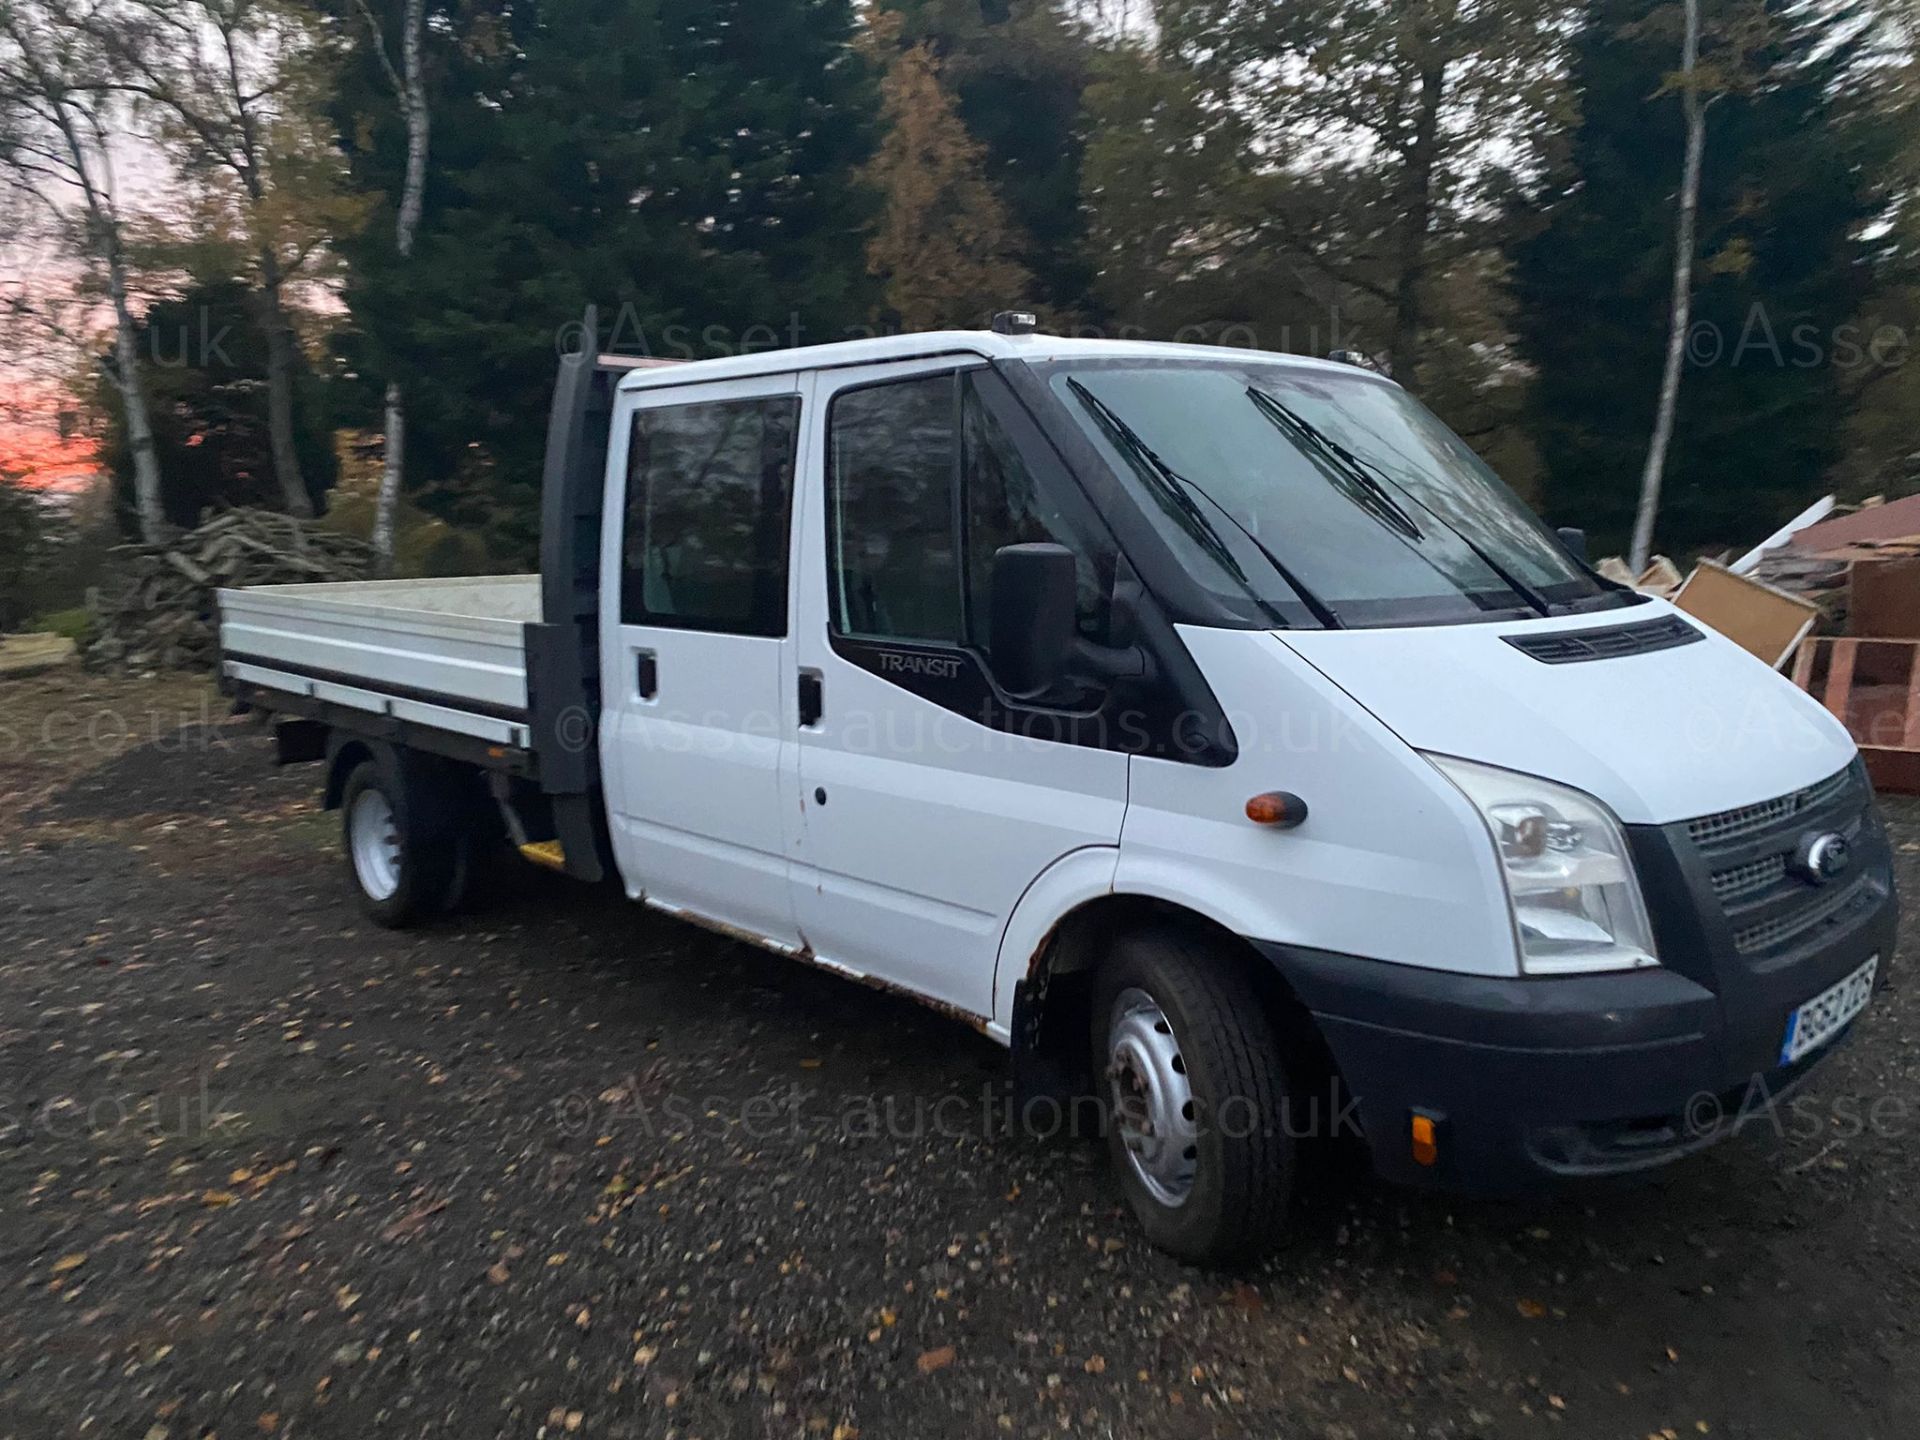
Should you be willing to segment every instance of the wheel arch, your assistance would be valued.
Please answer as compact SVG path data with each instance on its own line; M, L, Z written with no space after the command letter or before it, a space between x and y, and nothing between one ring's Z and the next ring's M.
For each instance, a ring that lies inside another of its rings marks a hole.
M327 770L322 799L322 809L330 811L341 807L348 778L361 763L371 760L379 764L390 777L394 773L392 748L383 742L338 729L329 731L326 758Z
M382 739L338 729L330 732L323 809L336 811L341 805L349 778L362 763L375 763L404 822L431 836L442 836L456 830L464 821L467 808L463 801L477 798L479 770L444 757L398 745Z
M1020 950L1002 949L996 985L996 1027L1003 1025L1013 1053L1017 1086L1026 1093L1083 1094L1091 1079L1086 1063L1095 968L1120 935L1148 930L1177 930L1193 937L1248 977L1290 1058L1305 1072L1337 1075L1337 1068L1316 1022L1280 970L1226 920L1186 902L1149 892L1111 890L1081 897L1036 929L1030 917L1021 933Z

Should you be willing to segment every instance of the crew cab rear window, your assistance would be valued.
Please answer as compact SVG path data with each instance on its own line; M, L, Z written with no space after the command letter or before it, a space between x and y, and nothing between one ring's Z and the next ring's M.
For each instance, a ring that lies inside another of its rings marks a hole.
M798 397L782 396L646 408L636 414L628 462L621 603L623 623L767 637L785 636L787 630L788 544L799 415Z

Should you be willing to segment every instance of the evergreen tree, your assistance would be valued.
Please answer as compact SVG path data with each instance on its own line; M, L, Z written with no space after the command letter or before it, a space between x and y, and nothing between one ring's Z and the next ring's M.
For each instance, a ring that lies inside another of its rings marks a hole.
M1082 122L1082 95L1093 79L1098 52L1072 6L1059 0L881 0L884 6L901 17L900 46L929 45L967 132L985 147L984 174L1006 209L1014 230L1015 258L1033 276L1034 298L1058 319L1072 316L1097 323L1104 314L1093 292L1094 267L1080 201L1085 143Z
M391 206L399 194L406 139L373 57L355 53L335 116L358 184L388 202L351 245L348 304L365 341L353 358L381 382L396 379L408 395L408 483L433 510L462 523L507 526L503 550L531 555L536 531L541 445L557 345L590 301L610 327L599 343L676 359L840 338L870 315L874 288L864 269L861 240L873 206L858 177L871 152L875 96L870 69L854 50L851 0L551 0L534 8L490 1L428 24L458 23L459 44L436 47L429 92L434 114L434 165L411 264L396 263Z
M1026 303L1033 279L1015 258L1014 230L998 197L984 179L982 148L968 133L940 80L930 48L923 43L893 53L883 86L884 140L868 176L885 201L880 223L868 247L870 269L884 280L886 306L900 325L909 330L981 327L995 311Z
M1844 80L1858 59L1859 32L1847 12L1768 1L1769 38L1740 50L1751 79L1738 84L1722 69L1708 116L1691 330L1657 532L1659 546L1676 552L1758 537L1816 497L1837 454L1856 339L1848 329L1872 277L1865 234L1884 207L1885 133L1876 120L1846 102ZM1657 400L1672 263L1673 205L1683 157L1681 103L1665 82L1675 65L1674 35L1648 0L1596 0L1576 43L1573 74L1581 109L1566 170L1548 197L1545 226L1516 249L1517 331L1535 373L1528 415L1545 467L1542 498L1554 520L1586 527L1602 552L1627 543ZM1706 28L1728 27L1735 0L1709 0Z
M1897 151L1890 170L1894 201L1884 234L1877 238L1875 287L1856 319L1855 332L1863 338L1864 363L1850 367L1848 395L1852 410L1845 438L1845 454L1831 481L1843 498L1856 501L1877 495L1893 498L1920 492L1920 363L1916 363L1916 338L1920 338L1920 9L1908 7L1906 24L1889 23L1881 35L1873 63L1863 67L1846 96L1890 129Z
M0 635L25 627L36 611L41 578L48 555L48 519L44 497L27 488L14 473L0 469Z

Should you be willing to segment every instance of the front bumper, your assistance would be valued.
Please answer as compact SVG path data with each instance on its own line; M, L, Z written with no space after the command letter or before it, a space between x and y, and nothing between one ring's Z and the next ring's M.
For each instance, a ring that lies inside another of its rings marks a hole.
M1878 954L1882 984L1892 962L1898 910L1889 884L1876 904L1856 910L1816 946L1740 979L1737 998L1669 966L1633 972L1541 979L1475 977L1270 944L1258 945L1315 1017L1355 1107L1377 1170L1393 1181L1480 1192L1528 1190L1563 1180L1636 1172L1668 1163L1752 1124L1785 1125L1779 1106L1845 1035L1786 1068L1778 1061L1789 1013ZM1413 1159L1409 1128L1416 1113L1434 1119L1438 1162L1424 1166Z

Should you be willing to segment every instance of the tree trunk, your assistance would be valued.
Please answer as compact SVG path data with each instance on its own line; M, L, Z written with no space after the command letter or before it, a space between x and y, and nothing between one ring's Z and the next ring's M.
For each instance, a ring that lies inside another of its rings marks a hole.
M139 358L137 337L129 305L126 267L112 192L96 183L95 169L81 135L79 122L57 86L47 86L55 95L51 108L86 209L86 232L95 255L106 266L109 295L115 318L115 377L122 399L129 447L132 452L136 509L142 540L149 545L162 543L168 530L162 498L162 480ZM17 29L8 31L38 76L45 80L45 69Z
M1414 139L1406 155L1406 177L1404 187L1404 222L1401 230L1392 329L1389 344L1389 365L1394 378L1411 392L1415 387L1419 344L1424 322L1423 301L1428 265L1427 249L1433 206L1433 177L1439 150L1439 121L1445 93L1444 63L1428 66L1421 71Z
M393 569L397 504L401 486L406 417L401 387L390 380L385 389L385 425L383 471L377 496L371 539L376 554L379 573L383 576L391 575Z
M402 260L410 259L422 210L430 128L430 112L426 101L422 64L424 0L409 0L403 15L401 101L407 129L408 148L401 200L396 221L396 248ZM385 430L382 477L376 500L372 540L380 574L391 575L394 563L395 520L404 476L405 402L401 385L390 379L385 390ZM375 26L375 41L382 43Z
M1673 268L1669 334L1655 424L1645 463L1627 567L1638 577L1649 563L1667 455L1674 426L1691 311L1691 282L1696 244L1698 200L1704 152L1705 114L1697 83L1700 13L1699 0L1685 0L1685 32L1682 61L1682 93L1686 128L1683 173L1678 203L1677 235Z
M295 340L284 310L278 261L270 252L262 257L265 285L260 296L262 324L267 342L269 423L272 463L287 512L297 517L310 518L316 513L299 464L294 431L294 380L297 367Z
M138 342L127 296L124 267L116 244L112 244L108 262L110 295L116 318L115 366L133 464L136 508L142 539L149 546L163 542L168 528L162 503L160 467L146 399L144 377L140 370Z

